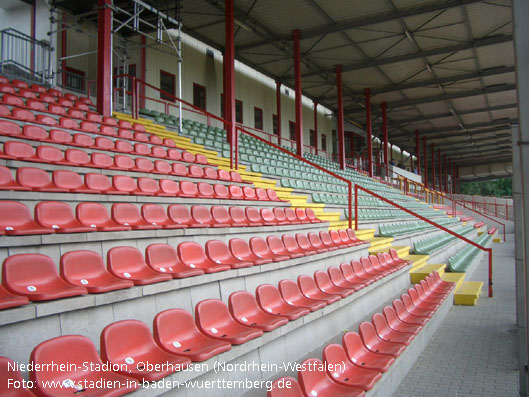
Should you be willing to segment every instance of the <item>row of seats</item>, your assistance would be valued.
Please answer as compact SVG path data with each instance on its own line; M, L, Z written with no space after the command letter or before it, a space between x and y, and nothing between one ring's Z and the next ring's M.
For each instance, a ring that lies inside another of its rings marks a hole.
M479 248L469 244L467 244L466 247L450 257L448 260L448 268L451 272L455 272L464 273L473 262L476 257L482 252ZM474 242L482 246L486 246L492 238L490 234L481 234Z
M0 158L14 160L75 166L91 167L109 169L127 170L145 172L152 172L155 168L153 162L142 157L138 158L134 158L128 155L117 154L113 156L99 152L93 152L90 154L83 150L79 149L69 148L64 151L52 146L40 145L35 148L28 143L17 141L8 141L3 143L3 149L0 153ZM207 165L208 163L206 156L198 154L196 156L188 152L177 149L170 149L167 151L160 147L153 147L162 151L157 158L175 161L180 161ZM165 163L158 161L158 173L174 172L173 163ZM139 167L138 160L143 160L144 164ZM144 146L146 151L150 150L145 144ZM144 156L151 156L147 152Z
M359 326L359 332L348 332L343 335L341 344L336 343L325 346L322 354L323 362L316 358L307 359L302 363L298 372L298 380L290 377L283 377L274 381L267 397L301 397L306 396L335 397L364 396L366 391L371 390L375 384L403 352L452 291L453 284L442 281L436 271L393 302L392 306L386 306L381 313L374 313L370 322L362 322Z
M282 280L278 287L268 284L258 286L254 295L245 291L236 291L229 296L228 305L217 299L206 299L195 305L195 321L190 313L181 309L171 309L158 313L153 320L153 334L145 323L137 320L123 320L109 324L101 332L101 357L97 353L95 346L88 338L78 335L61 336L42 342L33 349L29 360L39 368L48 368L46 364L67 362L70 369L73 364L79 364L76 371L30 371L30 378L35 384L35 391L41 395L54 396L58 390L75 394L89 392L86 388L94 378L109 380L121 380L120 394L137 389L141 381L156 381L174 372L185 369L193 361L203 361L231 349L232 345L243 344L300 317L336 301L346 295L343 291L350 288L351 294L360 284L354 284L355 288L343 287L337 295L328 290L332 279L345 280L345 275L336 267L333 272L316 272L314 277L300 276L297 284L291 280ZM3 356L0 360L0 379L21 379L21 374L11 367L13 362ZM112 371L86 370L85 362L93 363L92 368L103 368L103 361L111 364ZM6 392L7 382L2 382L1 392ZM55 383L55 387L45 387L44 382ZM103 382L103 385L115 385L119 382ZM393 262L385 268L394 269ZM76 262L78 258L72 257L69 261Z
M100 231L142 230L219 227L271 226L321 222L311 209L273 208L235 207L214 206L210 208L200 205L193 205L190 209L184 205L178 204L170 204L166 210L163 206L156 204L142 204L141 209L133 203L114 203L111 208L110 215L105 205L95 202L80 203L75 207L75 215L69 204L57 201L45 201L37 203L34 210L34 220L26 204L13 201L0 201L0 235L5 234L10 236L38 234L61 233L78 233Z
M210 185L209 183L196 183L189 181L177 181L165 179L156 180L149 177L140 177L136 178L124 175L115 175L111 177L97 173L80 174L69 170L56 170L52 172L51 180L47 171L39 168L29 167L21 167L17 169L15 182L8 167L0 166L0 190L11 190L65 192L99 194L132 194L170 196L178 196L180 184L191 186L196 185L199 193L203 196ZM208 167L203 168L193 165L188 168L184 165L175 163L171 175L198 177L204 177L226 182L231 182L240 180L239 174L232 171L232 173L222 170L218 170ZM256 195L258 200L271 200L264 189L224 185L224 188L213 184L214 191L216 186L215 196L236 195L240 189L247 200ZM225 190L226 195L221 194ZM133 170L141 170L137 168ZM189 175L192 171L193 175Z
M416 241L414 243L414 252L420 254L430 254L441 249L459 238L450 234L446 232L441 233L441 234ZM472 232L475 229L471 226L464 226L453 231L457 233L457 234L462 235L466 235Z
M413 222L381 224L379 226L379 235L384 236L388 236L392 237L426 230L433 228L432 225L424 221L415 221ZM445 227L459 223L459 220L456 218L448 218L444 219L440 219L436 220L436 223Z
M4 261L2 269L2 284L5 289L0 295L0 308L7 308L24 304L13 298L12 294L25 297L34 301L48 300L92 293L100 293L130 287L134 285L145 285L180 278L282 261L357 245L365 243L356 237L353 231L349 229L339 231L291 235L260 237L253 237L247 242L240 238L231 239L227 244L219 240L210 240L203 246L195 242L182 242L175 248L166 244L152 244L146 249L145 256L136 248L128 246L112 247L107 253L107 269L100 254L90 251L74 251L63 254L60 263L60 277L57 271L57 267L50 257L40 254L18 254L7 257Z

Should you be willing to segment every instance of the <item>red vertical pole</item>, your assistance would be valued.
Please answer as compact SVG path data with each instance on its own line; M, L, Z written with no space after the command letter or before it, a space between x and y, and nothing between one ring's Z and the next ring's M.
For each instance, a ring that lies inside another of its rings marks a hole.
M442 173L441 160L441 156L440 149L438 149L437 152L438 170L438 191L441 192L442 190Z
M373 178L372 154L372 132L371 121L370 98L370 89L366 87L365 91L365 96L366 118L366 131L367 137L366 135L367 145L367 153L368 175Z
M98 53L97 66L97 111L104 116L111 116L112 111L111 107L112 83L111 79L112 73L112 43L111 39L112 19L112 11L110 7L112 6L112 0L98 0L98 44L97 49Z
M418 171L418 175L421 175L421 169L420 150L420 143L419 132L416 128L415 133L415 149L417 161L416 162L416 167Z
M444 192L447 193L448 191L448 171L447 158L446 154L443 155L444 165Z
M344 120L343 101L342 86L341 69L341 65L335 65L336 74L337 96L338 115L337 116L338 142L339 164L341 169L345 171L345 150L344 127Z
M354 214L355 224L355 230L358 230L359 223L358 214L358 186L359 185L355 184L355 210Z
M234 0L225 0L225 50L223 60L223 66L224 78L223 82L224 88L224 117L227 122L227 137L231 147L233 147L235 138L235 124L236 120L235 113L235 88L234 65L234 56L235 52L234 47ZM232 148L232 155L230 161L230 166L232 169L234 165L233 152Z
M313 101L314 113L314 142L315 154L318 155L318 112L317 114L318 101Z
M427 155L427 149L426 136L422 136L423 144L423 168L424 166L423 181L426 189L427 187L428 189L428 169L427 162L428 164Z
M435 154L434 143L431 143L430 147L431 151L431 155L432 173L432 181L431 185L433 190L437 189L436 188L436 175L435 158Z
M278 145L281 146L281 87L282 83L280 82L276 82L276 105L277 123Z
M140 37L140 78L144 83L146 80L146 37L142 35ZM136 93L140 95L139 106L143 108L145 107L145 85L142 83L139 88L139 92Z
M295 85L295 100L296 126L296 152L298 156L302 156L303 152L303 139L302 135L303 127L302 123L303 119L302 110L302 95L301 82L300 47L300 31L297 29L292 32L293 39L294 53L294 63Z
M384 163L386 171L389 174L388 170L389 170L388 146L388 137L387 116L387 105L386 101L381 103L382 121L382 126L383 134L384 146L383 150L384 154ZM389 175L388 175L385 177L389 177Z

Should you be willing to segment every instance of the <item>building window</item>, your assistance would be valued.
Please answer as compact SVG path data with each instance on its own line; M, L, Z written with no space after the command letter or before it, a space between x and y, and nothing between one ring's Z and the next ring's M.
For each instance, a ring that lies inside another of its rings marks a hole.
M289 139L293 141L296 141L296 126L295 122L291 121L289 121Z
M277 114L273 114L273 134L278 135L279 135L279 129L278 118Z
M316 140L315 131L312 129L310 129L309 132L309 138L311 148L316 146Z
M254 128L261 130L263 130L263 110L257 107L254 107Z
M324 151L328 150L327 149L327 141L326 134L321 134L321 149Z
M166 100L174 102L175 100L175 75L164 71L160 69L160 88L163 92L160 92L160 98Z
M243 122L243 102L239 100L236 100L235 103L236 123L242 124Z
M193 105L203 110L206 110L206 89L205 87L195 83L193 83Z

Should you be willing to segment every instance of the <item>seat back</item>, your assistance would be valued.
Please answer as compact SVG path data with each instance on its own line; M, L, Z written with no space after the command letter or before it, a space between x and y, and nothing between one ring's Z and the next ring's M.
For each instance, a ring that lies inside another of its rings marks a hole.
M275 254L276 255L289 255L289 254L282 241L279 237L275 235L272 235L267 237L266 241L271 252Z
M161 192L165 194L176 196L180 195L180 187L179 183L173 180L167 179L161 179L159 182Z
M211 210L211 215L214 221L219 224L232 224L232 220L230 216L226 207L222 206L212 206L210 212Z
M273 212L276 218L279 223L285 223L287 222L287 218L284 209L279 207L280 208L275 208L274 207Z
M251 249L253 253L259 257L263 258L264 257L265 258L273 256L265 240L259 237L253 237L249 240L249 244Z
M143 222L140 212L138 208L135 204L127 203L113 203L111 210L111 216L114 221L119 224L129 226L135 225Z
M120 192L133 194L137 191L137 183L135 179L131 177L124 175L114 175L112 178L112 182L115 189Z
M176 250L173 246L166 244L160 243L152 244L147 247L145 253L145 258L148 265L152 268L160 272L174 271L181 262L179 258Z
M197 222L201 224L208 225L210 225L214 223L209 209L207 207L200 205L193 205L191 208L191 215L193 219Z
M267 312L273 313L273 308L286 303L281 296L280 292L274 285L268 284L265 284L257 286L255 294L258 302L262 309Z
M209 259L218 264L229 264L235 261L235 259L229 250L227 245L223 241L217 240L208 240L205 245L205 252Z
M40 254L16 254L8 257L3 261L2 276L2 284L10 292L21 295L26 295L33 292L39 292L42 286L54 281L59 278L56 265L50 257Z
M237 319L241 322L245 323L250 326L255 325L248 322L247 318L253 315L260 313L261 311L253 294L249 292L245 291L237 291L230 294L228 301L229 310L232 316Z
M215 299L207 299L199 302L195 307L195 318L197 325L200 330L208 335L213 335L217 337L222 337L222 333L221 330L229 324L233 322L227 307L221 300Z
M57 229L63 225L66 225L75 220L73 212L71 208L67 203L55 201L44 201L38 203L35 208L35 220L42 226L50 228Z
M19 202L13 201L0 201L0 230L12 230L29 222L33 220L33 218L28 207L24 204Z
M85 250L77 250L65 253L61 256L60 265L60 272L62 277L70 283L76 285L85 285L89 284L90 280L99 278L101 276L108 275L106 268L101 255L93 251Z
M52 177L53 182L58 188L70 190L75 190L85 186L81 175L75 172L67 170L54 170Z
M96 227L105 223L110 219L110 217L106 207L99 203L79 203L76 208L76 216L79 221L88 226L92 227Z
M195 268L197 267L197 264L203 263L206 258L205 253L203 247L199 244L195 242L183 242L178 245L177 249L178 255L182 263L190 267Z
M105 361L109 361L113 363L125 363L135 368L136 364L135 355L148 353L148 351L156 349L156 345L148 326L144 323L138 320L123 320L109 324L102 330L100 340L101 358Z
M243 209L240 207L230 207L229 210L229 214L233 220L233 223L236 225L240 224L241 225L246 225L248 222L248 220Z
M246 212L246 216L249 222L252 223L262 224L263 220L260 214L258 209L254 207L246 207L245 212Z
M17 171L17 181L21 186L28 187L32 189L43 189L51 185L51 181L47 171L39 168L29 167L20 167Z
M333 285L330 279L328 274L323 271L319 270L314 273L314 278L318 287L323 291L325 291L333 287Z
M170 204L167 211L171 221L177 224L183 225L191 223L192 219L191 214L189 210L186 206L179 204Z
M155 204L143 204L141 211L143 218L149 223L154 224L163 224L169 222L166 210L161 205Z
M116 276L121 277L129 278L131 273L142 271L147 267L142 253L137 248L130 246L120 246L111 248L107 253L107 265L109 270Z
M112 183L111 179L107 176L102 174L92 173L87 173L85 176L85 181L86 185L89 189L96 190L101 192L105 192L112 188Z

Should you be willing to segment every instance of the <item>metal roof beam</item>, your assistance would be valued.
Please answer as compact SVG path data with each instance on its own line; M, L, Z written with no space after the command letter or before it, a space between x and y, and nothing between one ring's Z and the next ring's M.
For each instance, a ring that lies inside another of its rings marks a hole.
M312 29L308 29L300 32L302 40L323 35L347 30L360 27L386 22L416 15L439 11L464 5L481 2L481 0L445 0L441 2L435 1L425 5L403 8L397 11L386 12L364 17L351 19L334 23L329 23ZM289 40L292 38L285 36L276 35L267 40L262 40L236 47L236 51L243 51L269 43L272 40L282 41L283 40Z

